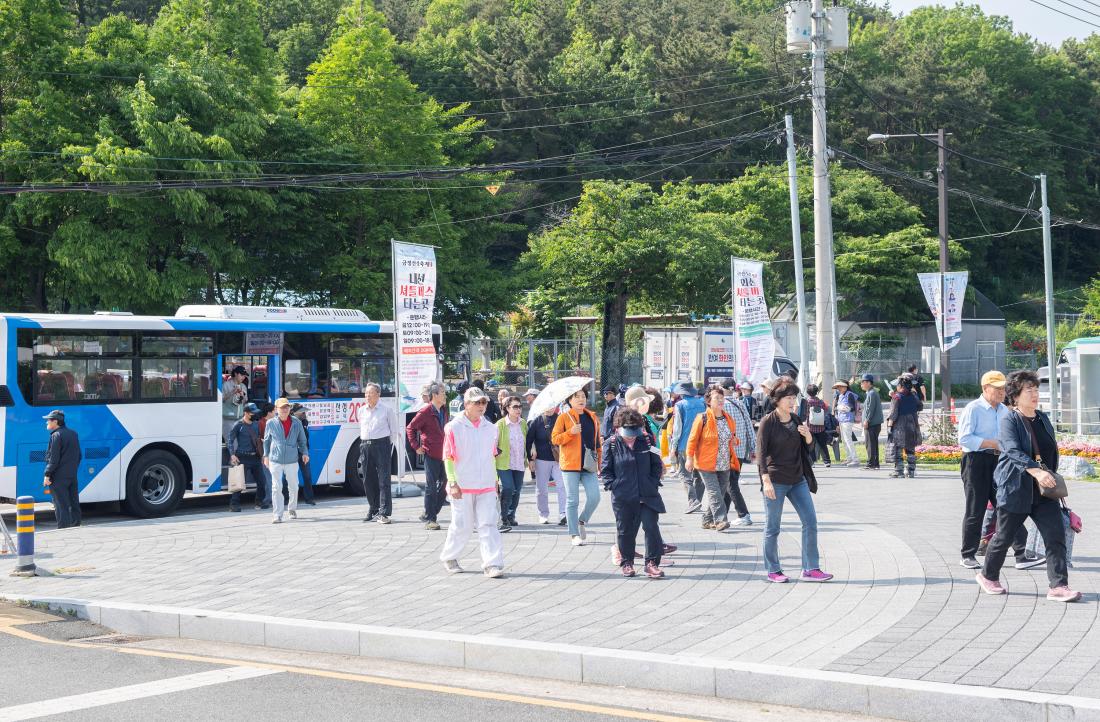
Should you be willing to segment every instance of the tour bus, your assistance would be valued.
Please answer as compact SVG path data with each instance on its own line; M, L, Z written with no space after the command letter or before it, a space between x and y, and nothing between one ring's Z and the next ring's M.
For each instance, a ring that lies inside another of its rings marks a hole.
M128 313L100 312L89 315L0 313L0 500L32 495L38 501L49 501L43 483L48 434L42 417L52 409L63 410L67 425L79 434L83 454L78 475L81 502L122 502L128 513L144 517L171 514L186 492L209 494L226 489L227 461L222 428L242 412L243 404L223 403L222 388L232 369L241 365L247 373L247 400L272 402L282 396L308 410L312 480L317 485L342 484L353 495L366 493L358 461L358 412L367 382L380 384L384 403L396 406L393 322L371 320L359 310L191 305L180 308L174 317L136 316ZM440 328L432 327L437 352L440 347Z

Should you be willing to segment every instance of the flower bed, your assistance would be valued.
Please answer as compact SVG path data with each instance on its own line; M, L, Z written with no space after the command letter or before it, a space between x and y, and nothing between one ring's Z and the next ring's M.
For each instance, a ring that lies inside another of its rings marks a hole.
M963 451L958 445L921 445L916 448L917 460L933 463L960 463ZM1075 456L1084 458L1092 463L1100 463L1100 445L1081 441L1059 442L1059 454L1063 456Z

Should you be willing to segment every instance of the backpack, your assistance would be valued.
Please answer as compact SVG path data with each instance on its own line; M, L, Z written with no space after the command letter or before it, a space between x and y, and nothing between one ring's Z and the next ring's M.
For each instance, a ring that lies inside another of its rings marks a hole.
M826 418L825 409L821 406L813 405L809 407L808 420L808 424L814 426L819 426L824 427Z

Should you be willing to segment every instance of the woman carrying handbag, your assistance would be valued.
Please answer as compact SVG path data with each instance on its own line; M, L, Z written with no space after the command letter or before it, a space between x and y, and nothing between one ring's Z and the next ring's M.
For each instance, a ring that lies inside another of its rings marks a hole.
M1017 531L1029 517L1035 522L1046 548L1046 560L1049 585L1047 600L1062 602L1078 601L1082 594L1069 588L1064 522L1060 502L1067 494L1065 482L1057 472L1058 452L1054 428L1046 414L1038 409L1039 379L1033 371L1016 371L1007 376L1004 402L1015 410L1001 421L1000 431L1001 452L994 474L997 491L997 532L988 547L983 568L975 578L985 593L993 595L1006 594L1006 589L999 581L1000 570Z

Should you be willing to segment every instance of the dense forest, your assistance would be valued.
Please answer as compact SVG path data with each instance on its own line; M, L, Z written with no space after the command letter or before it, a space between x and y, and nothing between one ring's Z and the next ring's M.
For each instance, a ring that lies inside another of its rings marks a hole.
M531 310L535 332L554 333L557 318L582 305L622 301L640 309L716 312L726 307L729 254L766 260L769 291L775 297L794 289L782 117L792 112L799 141L804 254L813 268L807 57L785 52L783 7L772 0L241 0L0 0L0 309L62 311L107 308L166 313L184 302L347 305L388 317L390 238L436 245L440 260L440 322L451 330L492 330L501 316L521 303ZM972 282L1017 319L1038 312L1042 285L1036 173L1049 175L1056 279L1062 311L1082 308L1085 287L1100 269L1097 196L1100 118L1100 35L1052 48L971 6L925 8L897 18L877 3L851 0L851 47L827 59L838 283L844 306L912 319L922 305L913 273L936 268L935 146L915 140L869 145L868 134L950 131L951 265L971 270Z

